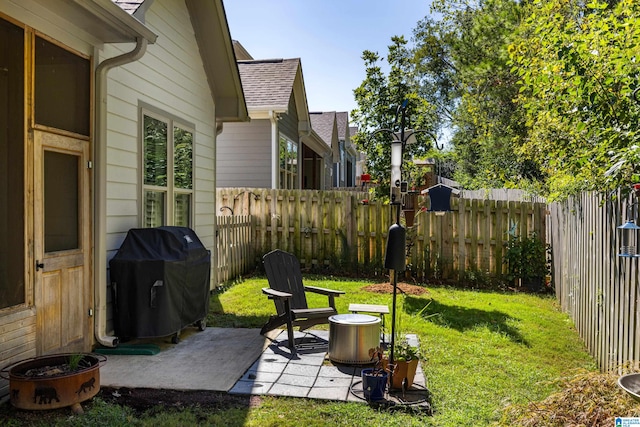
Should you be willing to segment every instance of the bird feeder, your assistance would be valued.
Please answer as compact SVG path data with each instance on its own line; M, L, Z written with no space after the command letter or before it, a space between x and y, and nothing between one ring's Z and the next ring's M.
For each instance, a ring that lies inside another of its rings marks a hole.
M618 256L623 257L640 257L637 251L638 231L640 228L635 221L635 208L637 204L637 201L631 201L628 207L627 214L627 221L616 228L620 231L620 240L621 244ZM640 184L634 184L632 187L636 197L640 192Z
M623 257L635 257L639 256L637 253L637 249L634 243L637 242L637 232L640 228L639 226L635 224L634 220L628 220L626 223L617 227L621 232L621 240L622 244L618 256Z

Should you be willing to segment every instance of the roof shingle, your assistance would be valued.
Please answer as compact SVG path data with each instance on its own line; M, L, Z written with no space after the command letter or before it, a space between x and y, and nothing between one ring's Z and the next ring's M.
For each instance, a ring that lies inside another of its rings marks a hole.
M336 115L338 134L338 138L344 140L346 139L346 131L348 128L348 113L346 112L337 112Z
M335 126L336 120L336 112L310 112L309 114L311 122L311 126L314 131L319 135L328 146L332 146L332 141L333 131Z
M238 61L238 66L246 101L248 108L265 107L287 109L292 95L294 82L300 65L300 58L292 59L278 59L260 60Z

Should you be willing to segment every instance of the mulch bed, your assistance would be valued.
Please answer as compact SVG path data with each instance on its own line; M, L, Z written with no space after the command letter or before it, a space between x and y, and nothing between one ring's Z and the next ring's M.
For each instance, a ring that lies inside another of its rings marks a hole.
M397 283L398 291L405 294L417 296L427 294L429 293L428 289L422 286L414 285L403 282ZM388 282L386 283L382 283L369 285L362 288L363 290L374 293L378 293L382 294L393 293L393 285Z

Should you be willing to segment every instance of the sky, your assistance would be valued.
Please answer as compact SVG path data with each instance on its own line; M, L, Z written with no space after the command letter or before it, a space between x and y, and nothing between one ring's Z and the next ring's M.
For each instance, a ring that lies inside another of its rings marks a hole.
M356 106L352 91L365 79L364 62L361 57L364 50L376 51L382 58L386 56L392 36L403 35L411 43L412 32L417 22L429 14L431 0L223 0L232 39L239 41L254 59L291 58L300 58L309 111L352 111Z

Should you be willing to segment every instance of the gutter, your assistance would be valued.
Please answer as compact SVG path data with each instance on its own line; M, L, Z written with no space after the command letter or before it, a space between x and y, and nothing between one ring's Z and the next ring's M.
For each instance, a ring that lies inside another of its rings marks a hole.
M94 304L96 319L94 323L94 333L97 340L101 345L108 347L114 347L118 345L119 341L118 337L107 335L106 329L107 317L107 285L106 274L107 270L106 251L106 199L107 133L107 73L113 68L137 61L145 54L148 43L147 38L137 37L135 48L130 52L102 61L96 68L95 74L96 90L95 88L96 110L95 124L96 134L93 152L95 167L94 178L94 248L93 252L94 266Z

